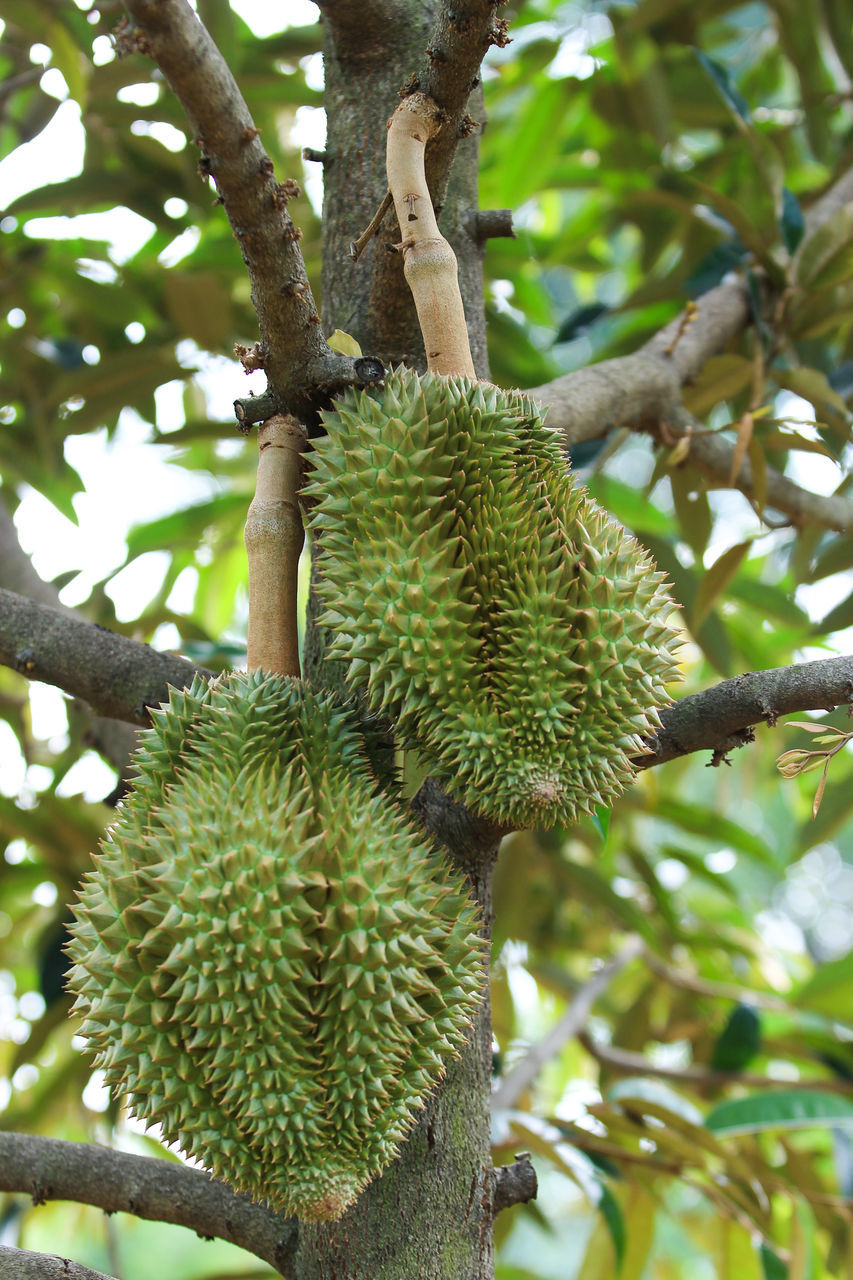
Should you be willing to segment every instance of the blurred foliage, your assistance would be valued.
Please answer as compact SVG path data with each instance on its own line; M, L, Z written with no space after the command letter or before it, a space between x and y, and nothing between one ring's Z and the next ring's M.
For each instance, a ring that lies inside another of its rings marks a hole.
M599 996L582 1037L568 1042L494 1124L497 1162L529 1149L540 1171L540 1200L498 1218L499 1280L812 1280L853 1275L853 791L849 750L834 758L817 818L813 820L814 778L779 778L773 758L811 743L804 731L777 726L718 770L688 758L643 775L614 811L569 831L519 834L507 839L497 872L493 991L496 1075L505 1078L629 934L644 947ZM853 6L846 0L736 4L721 0L528 0L511 18L512 44L491 54L484 78L489 124L482 141L482 206L514 208L518 239L490 241L485 262L494 380L519 387L633 349L735 267L749 272L758 305L768 282L773 300L740 341L711 361L686 394L690 411L747 453L758 481L769 465L818 492L845 491L853 381L853 217L847 205L816 236L803 238L807 209L852 163ZM0 153L23 157L64 111L79 112L87 146L79 175L53 182L49 162L31 160L26 189L0 214L0 477L9 509L51 511L50 530L82 518L81 437L120 467L129 439L170 465L169 501L153 489L147 517L115 533L119 553L100 579L72 557L55 582L89 619L219 666L241 661L246 617L241 527L255 462L230 422L230 400L246 391L232 346L255 335L248 283L228 226L203 179L180 109L145 58L115 58L108 38L116 10L59 0L3 0L0 54ZM0 1122L4 1127L159 1151L97 1087L65 1017L62 944L68 901L109 814L80 713L0 669ZM688 456L618 436L579 448L575 460L594 495L654 553L685 609L685 693L741 671L848 650L853 618L853 535L797 526L698 475ZM9 1196L0 1206L0 1238L32 1248L62 1246L85 1264L140 1280L160 1274L165 1249L174 1280L270 1274L238 1251L167 1228ZM199 0L198 10L227 54L280 176L304 177L300 142L321 99L315 22L258 38L225 0ZM313 281L319 281L319 216L306 196L291 205ZM842 710L814 719L843 733L850 723ZM121 481L132 494L138 481L130 461Z

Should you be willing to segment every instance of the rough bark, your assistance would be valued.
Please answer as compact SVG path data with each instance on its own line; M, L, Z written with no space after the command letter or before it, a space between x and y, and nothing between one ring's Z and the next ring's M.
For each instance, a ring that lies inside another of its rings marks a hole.
M395 215L390 212L356 264L350 259L350 245L370 223L387 190L385 166L386 123L399 103L399 94L423 64L439 6L433 1L416 5L389 1L378 6L323 3L326 19L325 64L328 119L323 220L323 308L326 331L339 327L357 338L362 348L389 364L405 363L423 370L426 364L423 343L411 294L403 276L403 263L395 248L402 238ZM467 137L450 139L457 154L438 225L456 253L474 363L479 377L488 376L482 279L482 244L476 229L478 136L475 131ZM427 153L427 178L434 172L433 156ZM472 108L483 119L479 105Z
M14 522L4 502L0 497L0 590L4 589L56 610L68 617L83 618L76 611L63 605L53 584L44 581L35 570L29 557L21 547ZM136 744L135 730L122 720L110 718L92 711L82 700L78 705L85 722L84 741L102 755L119 773L121 786L125 785L128 774L128 759ZM2 606L0 602L0 632L3 628Z
M0 1133L0 1191L27 1193L36 1205L51 1200L71 1200L103 1209L106 1213L123 1212L140 1218L184 1225L205 1237L222 1239L243 1247L284 1274L289 1274L297 1224L239 1195L204 1172L175 1162L149 1158L86 1144L63 1141L26 1134ZM6 1277L3 1257L0 1253L0 1276Z
M125 7L134 23L119 38L121 51L146 53L156 61L186 113L201 152L200 171L213 179L248 272L261 340L252 350L240 353L245 368L264 368L271 396L264 398L262 411L253 410L250 401L240 401L236 411L245 424L271 417L276 409L302 417L312 415L317 407L346 386L369 381L359 361L333 353L325 341L298 242L301 235L287 211L287 202L296 187L290 180L276 181L274 167L227 63L186 0L126 0Z
M67 1258L8 1247L0 1245L0 1275L5 1280L113 1280L113 1278L76 1263Z
M180 688L190 683L196 672L209 677L212 673L172 654L158 652L146 645L0 589L0 663L84 698L95 711L144 726L150 723L149 710L167 699L169 683ZM846 656L743 674L695 694L683 697L661 712L662 730L647 742L648 752L633 761L637 768L649 768L694 751L711 750L718 764L728 751L753 739L752 725L774 722L779 716L809 710L829 710L853 702L853 657ZM421 820L437 841L481 853L490 849L505 832L455 805L436 787L431 794L424 789L419 798ZM324 661L324 634L316 624L316 596L308 604L312 638L307 653L305 674L307 681L347 693L343 663Z
M142 726L150 723L149 710L168 700L168 686L185 687L197 672L209 677L213 673L173 654L158 652L151 647L0 588L0 663L30 678L52 684L85 701L99 716L112 717Z

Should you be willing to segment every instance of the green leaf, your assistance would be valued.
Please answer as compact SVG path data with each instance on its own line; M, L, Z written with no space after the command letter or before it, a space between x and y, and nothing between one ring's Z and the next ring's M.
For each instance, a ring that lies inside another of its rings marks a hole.
M700 64L709 76L729 109L744 123L749 123L750 119L749 107L746 101L732 83L729 73L721 64L707 55L702 50L694 49L695 55Z
M607 1098L609 1102L625 1102L629 1100L639 1100L656 1106L679 1117L690 1125L703 1125L703 1113L691 1102L666 1084L648 1077L628 1077L618 1081L607 1089Z
M781 1260L776 1252L766 1243L762 1242L760 1247L759 1254L762 1265L764 1280L789 1280L788 1269L785 1263Z
M811 978L800 988L793 1001L796 1006L845 1020L853 1020L853 951L839 958L822 964Z
M788 369L774 368L773 376L778 385L793 392L811 403L815 408L817 417L821 417L820 406L833 410L846 419L847 407L842 397L831 386L825 373L817 369L804 366L796 366Z
M205 530L212 525L223 522L244 519L248 503L247 494L229 492L132 528L127 535L127 560L152 551L197 545Z
M706 1126L717 1135L728 1137L777 1129L787 1131L838 1126L846 1128L853 1127L853 1102L839 1095L793 1089L782 1091L770 1091L724 1102L710 1112L705 1121Z
M757 1054L761 1041L761 1021L759 1015L752 1006L743 1003L737 1005L730 1015L725 1027L716 1040L710 1061L711 1070L733 1072L742 1071Z
M701 580L691 612L691 626L694 631L698 630L718 599L736 575L739 568L751 545L750 540L736 544L720 555Z
M807 289L824 289L846 281L853 276L853 204L845 203L840 209L805 240L800 250L795 269L795 277L798 284Z
M617 1271L621 1270L625 1255L627 1235L625 1221L618 1201L606 1185L602 1182L598 1204L598 1208L609 1233L616 1261Z
M805 219L799 201L786 185L782 191L782 212L780 222L784 244L789 253L793 254L802 240L805 230Z
M362 354L361 345L349 334L340 329L335 329L327 340L328 344L332 350L345 355L359 358Z

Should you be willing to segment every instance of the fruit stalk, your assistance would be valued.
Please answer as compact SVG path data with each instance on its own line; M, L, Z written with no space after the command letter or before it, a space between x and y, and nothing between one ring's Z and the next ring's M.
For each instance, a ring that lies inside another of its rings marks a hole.
M261 426L258 433L259 456L256 491L248 510L244 534L249 574L248 668L273 674L300 677L296 599L299 559L304 540L298 497L302 471L302 456L307 440L305 428L291 415L275 415Z
M476 378L458 281L457 261L452 248L439 230L425 176L424 159L426 145L440 126L440 113L436 103L424 93L414 93L403 100L389 121L386 156L388 181L401 231L401 242L398 248L404 258L404 274L413 295L426 350L429 372Z

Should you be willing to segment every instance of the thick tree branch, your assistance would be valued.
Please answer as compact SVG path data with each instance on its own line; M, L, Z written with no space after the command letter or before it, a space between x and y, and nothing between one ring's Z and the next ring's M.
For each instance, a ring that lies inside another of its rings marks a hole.
M208 677L214 674L172 654L158 652L151 647L0 588L0 662L30 678L50 683L87 702L98 714L140 725L149 724L149 708L158 706L168 698L168 685L183 687L190 683L196 671Z
M750 314L746 286L741 282L721 284L702 296L688 325L684 312L630 356L618 357L563 376L529 390L530 396L548 410L548 423L562 430L567 446L606 435L612 428L625 427L639 431L655 430L661 421L674 422L681 405L681 387L698 373L706 362L744 329Z
M843 656L784 667L745 673L703 691L680 699L661 712L662 730L649 742L650 754L635 758L633 762L637 768L648 768L696 751L712 750L711 764L720 765L730 751L754 739L753 725L764 723L773 726L779 716L809 710L831 710L853 702L853 656Z
M183 688L197 672L209 677L212 673L181 658L74 618L4 590L0 590L0 663L85 699L97 712L140 725L149 724L148 709L168 699L168 684ZM649 743L650 752L633 760L637 768L648 768L695 751L712 750L715 764L721 763L727 752L753 739L752 725L775 722L777 716L808 710L830 709L853 702L853 655L740 675L702 692L682 698L661 712L663 728ZM426 827L439 839L456 845L462 836L467 847L483 851L504 833L495 824L472 818L463 807L452 804L434 781L426 782L413 803Z
M80 617L75 611L62 604L55 587L41 578L35 570L29 557L21 547L14 522L4 502L0 497L0 590L5 589L57 610L68 617ZM81 702L79 706L87 721L84 737L85 744L94 747L119 773L123 784L126 780L129 757L136 744L135 732L127 723L95 714ZM0 632L3 625L0 614Z
M242 356L245 368L264 368L278 408L302 418L349 385L364 385L353 359L335 354L325 341L298 242L300 235L287 210L287 200L298 191L293 181L278 183L247 106L222 55L186 0L126 0L126 8L137 27L122 38L125 49L148 53L159 66L186 113L201 151L200 172L213 177L251 280L253 302L258 315L260 343ZM249 421L244 402L243 422Z
M69 1200L98 1207L108 1213L127 1212L140 1218L186 1226L206 1238L217 1238L235 1243L284 1274L296 1245L297 1224L238 1194L206 1173L178 1163L115 1151L99 1146L4 1132L0 1134L0 1191L27 1193L36 1205L51 1200Z
M426 173L433 202L437 215L443 205L451 168L459 140L469 134L478 124L466 114L470 95L480 82L480 65L489 47L494 44L502 46L508 43L507 23L496 15L504 0L451 0L440 4L423 59L411 86L412 90L419 89L436 103L442 113L442 126L429 146L426 158Z
M0 1275L5 1280L113 1280L113 1278L77 1263L67 1258L8 1247L0 1245Z

